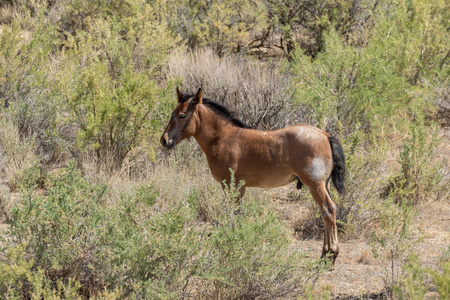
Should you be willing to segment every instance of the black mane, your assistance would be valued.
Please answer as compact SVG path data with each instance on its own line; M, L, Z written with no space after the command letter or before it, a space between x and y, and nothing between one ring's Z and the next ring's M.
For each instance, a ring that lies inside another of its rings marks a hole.
M232 114L227 108L220 104L216 102L209 99L204 98L203 100L203 104L204 104L210 108L219 115L224 118L228 120L234 125L241 128L251 128L251 126L249 126L233 116Z
M235 126L242 128L253 128L240 120L234 117L232 113L224 106L221 104L211 100L207 98L203 98L203 102L207 107L211 109L216 113L227 120L228 120ZM191 94L184 94L180 92L181 95L184 101L190 101L188 100L195 96Z

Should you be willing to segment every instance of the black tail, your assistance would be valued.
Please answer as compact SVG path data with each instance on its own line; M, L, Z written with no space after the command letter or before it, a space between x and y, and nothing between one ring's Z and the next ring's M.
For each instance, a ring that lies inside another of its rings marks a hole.
M334 137L330 136L329 139L332 151L333 163L333 169L331 175L333 183L335 187L340 194L345 193L345 185L344 187L346 170L345 163L345 156L341 145L338 139Z

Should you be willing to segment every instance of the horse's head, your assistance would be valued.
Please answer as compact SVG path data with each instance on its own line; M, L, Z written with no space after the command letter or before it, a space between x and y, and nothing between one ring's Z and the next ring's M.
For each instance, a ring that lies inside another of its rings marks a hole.
M193 116L198 104L201 104L203 101L203 93L200 87L199 91L192 97L190 97L181 93L178 88L176 90L178 102L177 106L172 113L172 116L165 130L160 139L161 143L165 148L170 149L172 148L183 139L190 137L195 133L196 125Z

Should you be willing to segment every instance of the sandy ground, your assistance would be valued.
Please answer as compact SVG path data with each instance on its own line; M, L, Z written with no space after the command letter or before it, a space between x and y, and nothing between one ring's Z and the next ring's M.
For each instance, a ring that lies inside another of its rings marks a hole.
M333 270L327 271L316 284L315 289L318 293L326 287L331 293L333 299L386 299L385 286L383 279L383 270L378 261L373 256L369 241L365 236L357 239L349 239L341 238L339 243L340 253ZM443 201L436 201L423 204L419 207L419 215L417 219L421 224L421 228L424 240L417 248L417 253L421 262L429 266L436 266L443 250L450 246L450 204ZM295 190L293 186L281 188L267 191L274 205L288 223L292 224L305 217L308 212L305 203L289 200L290 196ZM313 255L320 256L323 243L321 235L315 239L303 239L293 237L293 247L299 247L306 250L310 250ZM426 297L430 299L437 299L436 295L431 293Z

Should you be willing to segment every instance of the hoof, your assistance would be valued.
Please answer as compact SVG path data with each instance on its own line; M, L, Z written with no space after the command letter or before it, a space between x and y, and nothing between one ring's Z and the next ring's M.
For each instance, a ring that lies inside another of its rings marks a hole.
M335 263L335 261L339 253L339 247L337 246L335 250L323 248L322 254L321 258L325 258L331 260L331 263L333 267Z

